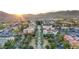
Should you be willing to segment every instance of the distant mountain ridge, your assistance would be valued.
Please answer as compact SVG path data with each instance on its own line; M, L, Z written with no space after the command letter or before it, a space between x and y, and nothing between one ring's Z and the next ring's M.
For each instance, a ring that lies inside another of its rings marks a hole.
M14 19L16 17L14 15L1 11L0 12L0 22L10 21Z
M51 12L46 13L38 14L38 16L47 17L60 18L78 18L79 20L79 10L73 10L71 11L63 11Z
M36 15L30 14L24 14L22 15L24 18L29 20L31 17L32 20L37 19L44 19L44 18L49 20L49 18L75 18L79 19L79 10L73 10L69 11L61 11L53 12L41 13ZM15 15L11 14L1 11L0 12L0 22L11 21L16 21L16 19L19 18Z

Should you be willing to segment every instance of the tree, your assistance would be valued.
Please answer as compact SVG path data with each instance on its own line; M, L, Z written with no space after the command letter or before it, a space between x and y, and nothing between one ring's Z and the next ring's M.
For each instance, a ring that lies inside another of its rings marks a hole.
M51 34L46 34L44 37L48 38L47 39L51 38Z
M15 40L9 40L4 44L4 48L7 49L14 49L15 47Z
M30 46L29 47L29 42L30 42L32 37L29 35L27 35L24 40L23 39L20 45L20 48L25 49L32 49L34 47Z
M32 38L32 35L30 34L28 35L27 36L27 41L30 42Z
M28 45L26 44L21 44L20 47L22 49L28 49Z
M56 43L52 42L54 43L51 43L51 49L55 49L57 47Z
M33 46L29 46L29 49L33 49Z
M37 26L38 25L41 25L42 23L42 21L36 21Z
M68 41L63 41L64 48L66 49L70 49L70 45Z
M17 41L21 40L21 35L16 35L15 38L16 43Z
M49 46L47 45L44 47L47 49L49 49Z
M12 31L14 34L18 34L20 31L18 28L17 29L13 29Z
M48 39L48 42L51 43L52 43L52 40Z

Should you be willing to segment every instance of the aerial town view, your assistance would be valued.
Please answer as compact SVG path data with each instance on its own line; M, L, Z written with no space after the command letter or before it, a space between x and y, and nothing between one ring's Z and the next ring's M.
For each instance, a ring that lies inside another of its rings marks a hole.
M77 10L73 10L69 11L63 11L51 12L36 14L37 15L31 14L22 14L24 15L11 14L1 11L0 12L0 49L78 49L79 47L79 11Z
M79 52L78 54L79 46L79 0L0 0L0 58L3 59L17 59L15 58L24 59L24 58L31 59L47 59L51 58L56 59L67 59L69 58L74 59L78 57L79 59Z

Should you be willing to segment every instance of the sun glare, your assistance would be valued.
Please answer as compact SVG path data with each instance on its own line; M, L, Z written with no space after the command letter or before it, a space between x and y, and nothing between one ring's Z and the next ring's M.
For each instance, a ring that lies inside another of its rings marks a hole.
M20 17L24 14L16 14L16 16Z

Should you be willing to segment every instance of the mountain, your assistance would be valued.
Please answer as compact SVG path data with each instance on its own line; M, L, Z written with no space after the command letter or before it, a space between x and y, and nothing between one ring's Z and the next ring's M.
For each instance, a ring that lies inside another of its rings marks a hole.
M4 22L13 21L15 18L15 16L11 14L6 13L2 11L0 11L0 22Z
M61 18L66 19L70 19L74 18L75 19L79 19L79 11L77 10L73 10L69 11L58 11L54 12L42 13L35 15L34 15L29 19L34 20L47 20L55 18Z
M79 19L79 10L70 10L72 11L66 10L68 11L58 11L54 12L42 13L36 15L30 14L24 14L22 15L23 19L28 20L46 20L47 18L47 20L55 18L61 18L66 19L75 18ZM0 11L0 22L14 22L19 21L17 20L21 18L13 14L5 13L7 12Z
M20 16L15 14L11 14L1 11L0 12L0 22L10 22L8 23L12 22L11 23L15 22L20 21L21 17L22 19L23 20L27 20L29 17L30 16L33 14L24 14Z
M54 16L52 17L54 17L58 18L56 17L61 18L79 18L79 11L77 10L74 10L70 11L60 11L52 13L52 12L46 14L50 14Z

